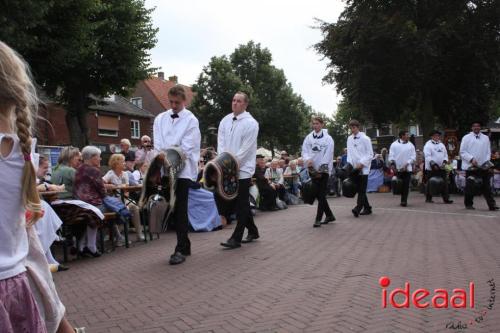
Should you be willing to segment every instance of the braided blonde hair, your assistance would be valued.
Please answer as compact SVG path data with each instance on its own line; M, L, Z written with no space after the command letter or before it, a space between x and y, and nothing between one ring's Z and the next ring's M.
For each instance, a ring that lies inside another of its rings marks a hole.
M34 167L31 161L32 125L37 113L38 105L38 100L35 87L31 79L29 68L20 55L6 44L0 41L0 112L14 113L15 126L20 143L20 145L25 161L22 176L22 202L24 206L30 213L30 217L27 221L28 226L37 221L42 215L41 202L36 187L36 175Z

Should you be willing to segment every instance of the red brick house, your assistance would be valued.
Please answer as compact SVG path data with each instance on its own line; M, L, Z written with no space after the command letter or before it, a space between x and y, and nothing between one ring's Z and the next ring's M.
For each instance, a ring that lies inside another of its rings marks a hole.
M91 97L95 103L89 106L89 111L87 115L87 120L89 131L89 143L97 146L106 153L113 152L115 147L118 147L119 143L122 138L129 138L133 146L140 146L140 137L144 135L152 136L151 129L154 116L148 111L144 110L129 102L129 100L120 96L113 96L108 98L102 99ZM40 119L37 124L37 133L38 145L53 146L61 146L70 145L70 139L67 125L65 119L66 113L63 107L54 103L47 103L45 108L40 109Z
M163 72L158 72L158 76L147 79L139 82L129 98L130 102L141 108L150 112L155 116L164 111L170 109L170 106L168 98L168 93L169 89L176 85L178 80L177 76L172 76L167 80L165 80ZM186 103L186 107L191 104L193 97L193 93L190 86L183 85L186 91L187 96Z

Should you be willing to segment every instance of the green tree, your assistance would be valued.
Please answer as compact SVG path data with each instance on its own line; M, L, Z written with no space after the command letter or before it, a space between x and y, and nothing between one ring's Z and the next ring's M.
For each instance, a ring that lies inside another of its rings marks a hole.
M269 50L251 41L245 45L241 45L228 57L214 57L204 69L193 88L196 93L193 103L193 108L200 120L200 125L204 131L211 127L217 127L223 116L231 112L231 101L235 92L239 90L246 92L250 99L249 110L260 124L259 142L272 150L277 149L286 149L292 152L298 151L303 138L309 127L308 123L312 110L299 95L294 92L283 71L272 65L272 56Z
M323 80L330 83L335 82L339 90L350 104L357 108L370 120L378 124L386 122L403 122L412 117L422 125L426 134L436 123L465 131L472 119L488 120L492 111L492 100L500 94L500 2L495 0L387 1L348 0L346 8L336 23L321 22L319 26L325 36L315 49L329 60L329 71Z
M72 144L80 147L88 144L87 108L90 102L89 95L104 96L115 94L125 95L138 81L147 77L154 69L150 68L149 50L155 46L157 29L152 26L151 17L152 9L146 9L142 0L56 0L48 2L32 1L4 1L0 5L0 21L2 25L0 32L0 38L17 50L31 66L35 79L43 91L56 101L66 106L66 121L68 126Z

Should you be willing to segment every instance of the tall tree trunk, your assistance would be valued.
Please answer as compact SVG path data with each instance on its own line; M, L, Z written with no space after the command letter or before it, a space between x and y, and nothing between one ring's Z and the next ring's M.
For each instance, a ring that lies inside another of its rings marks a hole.
M433 104L432 97L431 93L428 88L424 88L421 95L420 106L419 104L420 123L423 137L425 142L430 132L435 126L435 120L433 112Z
M89 144L88 135L87 112L88 112L86 100L87 100L85 93L76 93L68 102L66 117L66 123L68 127L70 137L71 145L81 148Z

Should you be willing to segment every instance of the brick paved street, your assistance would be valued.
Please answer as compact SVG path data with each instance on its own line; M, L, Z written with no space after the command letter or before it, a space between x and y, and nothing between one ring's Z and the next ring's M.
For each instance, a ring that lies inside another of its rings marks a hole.
M312 229L315 206L294 206L285 211L269 213L259 212L256 220L262 238L237 250L223 250L218 244L229 237L232 228L210 233L190 234L193 255L181 266L168 266L167 260L175 244L175 234L162 235L160 240L126 249L121 248L100 258L71 262L69 271L55 274L55 280L71 321L79 326L86 326L88 332L365 332L500 332L500 298L485 314L482 321L462 331L445 328L450 321L466 324L478 317L489 302L491 292L487 281L493 278L500 286L500 213L487 211L483 198L476 198L476 211L465 211L462 197L454 197L455 205L444 205L439 198L432 204L424 204L422 195L411 193L408 208L398 207L399 200L390 194L370 194L369 198L374 208L374 215L355 219L350 212L354 201L346 198L329 198L337 219L336 223ZM475 309L416 309L412 304L410 309L381 308L381 288L378 281L381 276L389 276L392 282L388 289L401 288L407 280L411 285L410 293L418 288L445 288L451 293L454 288L468 288L470 280L475 282Z

